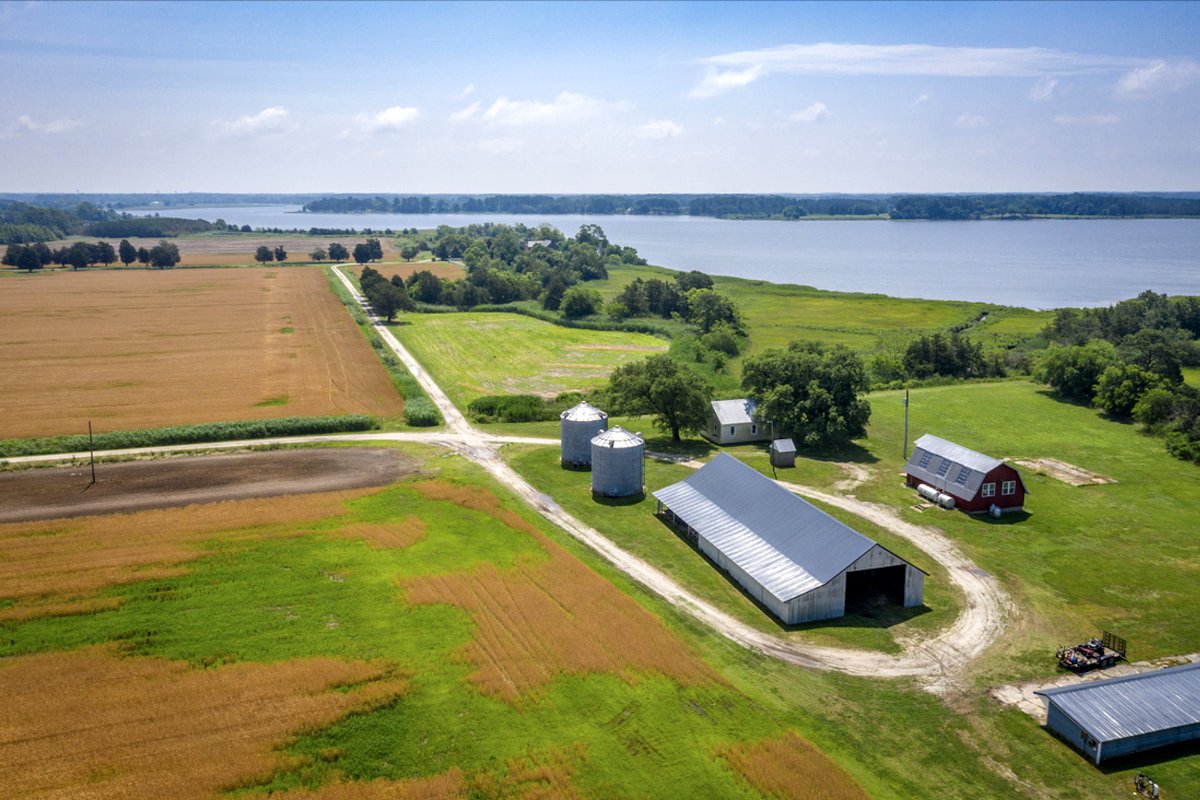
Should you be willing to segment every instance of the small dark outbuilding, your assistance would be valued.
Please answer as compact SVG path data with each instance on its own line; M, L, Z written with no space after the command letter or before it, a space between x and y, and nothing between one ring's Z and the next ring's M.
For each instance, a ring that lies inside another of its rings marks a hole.
M1200 738L1200 662L1119 678L1093 681L1038 691L1047 703L1047 726L1097 764L1104 760Z
M773 467L795 467L796 448L792 439L775 439L770 446L770 462Z

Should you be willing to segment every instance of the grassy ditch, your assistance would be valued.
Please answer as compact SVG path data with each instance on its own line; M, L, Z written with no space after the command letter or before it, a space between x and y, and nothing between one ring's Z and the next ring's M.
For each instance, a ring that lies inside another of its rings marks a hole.
M333 272L338 267L330 267L327 271L328 282L332 290L348 309L359 328L379 357L395 387L405 400L405 422L414 427L430 427L442 424L441 416L418 382L386 345L365 314Z

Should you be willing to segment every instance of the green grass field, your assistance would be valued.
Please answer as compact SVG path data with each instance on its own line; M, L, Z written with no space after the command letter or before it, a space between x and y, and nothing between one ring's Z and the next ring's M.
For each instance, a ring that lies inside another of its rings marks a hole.
M438 314L408 314L391 331L430 371L449 396L462 410L473 399L482 395L527 393L545 395L597 387L605 383L611 370L623 363L666 351L668 342L649 335L620 332L605 332L566 328L515 314L470 312Z

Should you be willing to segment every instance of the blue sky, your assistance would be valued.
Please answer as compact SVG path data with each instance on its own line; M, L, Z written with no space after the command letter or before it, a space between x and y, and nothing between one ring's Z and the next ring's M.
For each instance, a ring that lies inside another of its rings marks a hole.
M207 3L0 2L0 191L527 192L836 192L1200 190L1200 3L431 3Z

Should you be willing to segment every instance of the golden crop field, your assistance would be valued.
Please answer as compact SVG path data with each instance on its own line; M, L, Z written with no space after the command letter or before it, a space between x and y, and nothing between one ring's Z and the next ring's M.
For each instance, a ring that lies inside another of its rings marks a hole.
M97 597L98 592L112 586L179 575L185 571L183 564L207 554L204 543L217 536L226 544L262 538L301 535L295 526L338 515L350 499L372 492L371 488L356 491L297 495L282 503L276 498L261 498L121 514L0 525L0 599L13 603L0 609L0 621L91 613L120 605L120 597ZM360 532L374 544L383 541L384 534L354 526L340 533L347 538ZM387 542L405 541L421 532L402 525L388 535Z
M748 783L765 796L805 798L809 800L869 800L869 796L845 771L796 733L789 731L782 736L757 742L722 748L719 752Z
M323 658L300 659L272 664L233 664L199 671L182 662L156 658L123 658L100 646L70 652L46 653L10 658L0 664L0 696L4 696L4 713L0 718L0 785L5 796L29 798L72 797L107 798L206 798L268 776L287 762L276 750L297 733L327 726L353 712L364 712L388 703L404 693L406 680L383 665ZM80 793L64 793L64 787L76 787Z
M477 627L474 640L463 647L460 655L477 668L469 679L480 691L515 702L563 674L617 673L632 681L636 672L654 671L687 685L719 679L651 614L513 512L499 508L499 499L483 490L434 481L416 485L426 498L446 500L495 516L506 525L536 538L548 560L519 559L512 569L500 570L490 564L478 565L469 572L413 578L405 582L406 598L409 603L447 603L470 612Z
M403 402L378 359L328 285L325 272L317 267L60 273L6 279L0 301L0 439L86 433L89 418L97 432L136 429L199 422L362 413L391 418L402 414Z

